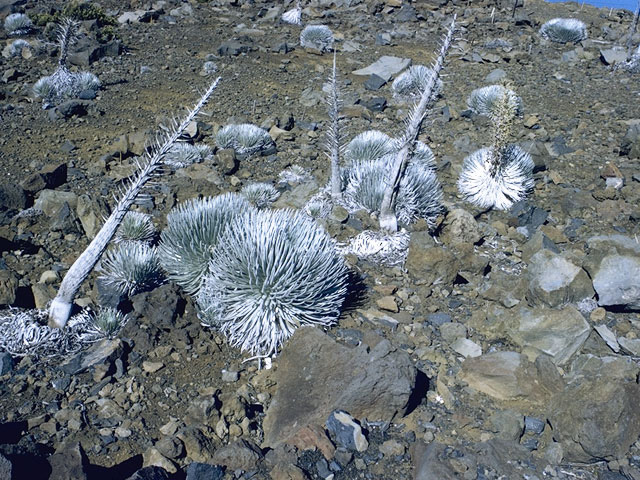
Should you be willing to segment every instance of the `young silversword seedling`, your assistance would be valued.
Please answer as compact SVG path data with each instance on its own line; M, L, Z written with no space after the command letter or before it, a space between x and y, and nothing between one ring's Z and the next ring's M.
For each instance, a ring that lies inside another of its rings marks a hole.
M285 12L281 17L283 22L295 25L302 25L301 17L302 11L301 6L299 0L297 0L295 7Z
M325 25L309 25L303 29L300 35L300 45L305 48L308 48L322 52L330 51L333 47L334 39L332 31Z
M102 273L100 277L106 285L113 287L120 294L130 297L145 290L154 288L162 283L164 276L159 261L156 249L143 242L122 242L107 250L101 262L100 269Z
M261 209L270 207L272 203L276 201L280 196L280 192L272 185L268 183L263 183L261 182L248 185L242 188L241 195L244 196L249 203L257 208Z
M233 149L237 154L247 156L264 152L274 146L274 143L267 131L253 124L231 124L221 128L216 135L216 143L220 149Z
M70 45L75 41L79 24L71 19L63 19L59 26L58 37L60 52L57 70L51 75L40 78L35 84L33 88L34 94L43 99L43 108L57 105L66 99L76 97L82 93L89 91L95 93L100 87L100 82L98 78L89 72L74 73L69 70L67 64L67 58Z
M477 115L483 115L491 117L494 112L496 104L505 94L507 94L514 98L516 103L516 115L522 115L522 100L512 91L501 85L490 85L488 86L479 88L472 91L467 101L468 108Z
M391 86L394 97L406 100L415 100L421 94L428 82L430 77L433 73L429 67L421 65L416 65L410 67L395 79ZM436 85L434 95L437 95L442 89L442 81L438 78Z
M27 34L33 30L33 26L32 22L29 17L25 14L19 13L15 13L8 15L5 19L4 24L4 28L6 32L10 35L23 35Z
M530 191L533 186L532 174L534 165L530 155L519 147L508 143L513 123L517 113L517 97L512 91L507 89L500 99L496 101L490 115L493 125L493 144L488 148L484 148L477 151L465 158L462 171L458 183L459 190L466 200L482 208L493 208L505 210L511 207L513 203L520 200Z

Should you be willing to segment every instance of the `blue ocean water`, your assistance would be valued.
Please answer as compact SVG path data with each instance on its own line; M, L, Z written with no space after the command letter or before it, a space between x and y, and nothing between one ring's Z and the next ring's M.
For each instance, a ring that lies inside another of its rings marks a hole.
M635 11L638 4L637 0L573 0L574 2L579 3L584 3L596 6L596 7L613 8L619 8L626 9L631 11ZM548 2L553 3L560 3L567 0L547 0Z

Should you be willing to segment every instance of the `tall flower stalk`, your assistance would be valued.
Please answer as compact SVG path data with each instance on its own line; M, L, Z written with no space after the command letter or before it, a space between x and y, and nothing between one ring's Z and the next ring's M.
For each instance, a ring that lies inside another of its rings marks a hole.
M337 81L336 52L334 47L333 65L332 72L329 79L329 90L327 98L329 123L326 135L326 153L330 160L331 168L331 179L330 181L331 195L334 201L340 201L342 198L342 191L340 167L340 161L342 146L342 139L340 129L340 112L341 102L339 89Z
M81 285L99 260L118 228L129 209L147 182L157 175L166 155L191 122L206 104L217 86L220 78L217 78L209 87L195 106L191 109L180 123L176 121L172 130L164 136L159 137L152 147L138 163L136 171L112 212L96 236L85 250L72 265L62 281L59 289L49 308L49 323L51 327L64 328L70 316L73 300Z
M456 15L453 19L446 33L438 56L432 67L432 74L426 83L418 101L414 105L406 121L406 129L399 142L401 146L392 161L383 199L381 203L379 220L381 229L395 233L398 229L398 222L395 210L395 206L400 184L410 156L411 151L420 131L421 124L434 97L438 78L443 67L447 53L451 45L456 24Z

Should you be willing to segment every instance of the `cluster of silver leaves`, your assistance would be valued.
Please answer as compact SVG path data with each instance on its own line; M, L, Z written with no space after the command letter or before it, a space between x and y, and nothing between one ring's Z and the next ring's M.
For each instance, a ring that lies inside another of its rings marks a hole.
M200 199L191 199L175 207L167 216L167 226L161 233L158 251L161 265L167 273L169 279L174 281L190 294L197 294L203 277L207 273L209 261L220 237L229 223L236 217L252 208L245 198L235 193L228 193L215 197L208 197Z
M524 198L533 187L532 175L534 164L530 154L515 145L509 145L501 154L501 162L498 170L494 172L494 153L492 148L483 148L466 157L458 183L458 188L467 201L482 208L488 208L492 207L501 210L507 210L516 202Z
M403 265L407 258L410 238L410 234L406 230L402 229L394 233L366 230L351 239L348 243L339 246L339 251L343 254L352 254L363 260L373 263L390 267Z
M473 90L467 100L467 104L470 110L479 115L484 115L492 117L494 113L496 102L506 94L512 96L516 105L516 115L522 115L523 111L522 102L521 98L518 96L511 90L501 85L490 85Z
M443 209L441 201L442 197L442 189L433 169L421 162L412 161L408 164L405 174L401 180L396 203L396 213L398 220L405 225L409 225L419 218L423 218L428 221L436 217ZM376 160L354 162L345 171L344 205L351 212L363 209L371 213L379 213L380 206L387 186L391 157L387 156Z
M104 338L115 336L126 323L128 318L116 310L112 309L99 309L95 314L85 311L71 318L65 329L52 328L47 325L47 312L43 310L32 310L24 311L8 310L0 313L0 351L4 351L14 356L29 356L35 359L50 358L70 355L83 349L88 345Z
M325 188L310 198L303 208L303 212L313 219L320 219L328 217L331 212L333 205L333 203L330 192L330 188Z
M203 323L219 328L228 338L231 345L258 355L271 355L301 325L331 325L338 317L346 294L347 272L344 262L337 252L333 240L312 220L302 213L289 210L254 210L232 220L213 252L210 267L197 298Z
M141 212L129 211L125 215L112 240L116 243L127 242L142 242L149 243L153 238L156 231L150 215Z
M576 43L586 39L587 37L587 31L585 23L579 20L572 18L555 18L548 21L541 26L539 32L542 37L551 41L561 43Z
M368 130L357 135L349 142L345 148L344 153L345 160L349 163L361 161L373 160L377 160L391 154L397 150L396 142L392 138L386 134L377 130Z
M53 74L49 76L42 77L34 84L33 91L36 96L42 98L43 102L43 108L57 105L66 99L76 97L81 93L85 91L97 91L101 85L99 79L93 74L89 72L71 72L67 66L67 58L69 46L75 41L79 24L71 19L65 19L59 24L58 35L58 39L60 46L60 55L57 68Z
M301 31L300 38L300 44L302 47L317 50L321 52L329 51L333 48L334 40L333 34L329 27L325 25L308 25Z
M249 203L257 208L261 209L270 207L280 196L280 192L272 185L268 183L261 183L250 184L242 188L241 193Z
M298 185L306 182L312 179L311 173L303 167L298 165L292 165L279 173L278 178L278 184L288 184L292 186Z
M410 67L397 77L393 82L391 87L394 97L406 100L414 100L419 97L429 81L434 72L431 68L423 65L416 65ZM437 79L436 85L433 95L436 96L442 91L443 85L441 80Z
M28 49L32 47L29 42L25 40L21 39L15 39L9 46L9 54L14 57L22 55L22 50L26 48Z
M210 147L206 145L194 145L186 142L174 143L163 160L165 164L176 169L183 168L195 163L199 163L211 157L212 151Z
M227 149L233 149L236 153L244 155L251 155L259 152L271 146L273 142L267 131L253 124L230 124L220 129L216 136L216 143L219 148Z
M4 28L8 35L23 35L28 33L33 29L33 25L31 20L26 14L18 13L14 13L9 15L5 18L4 24Z
M154 288L163 282L164 277L156 249L143 242L121 242L106 251L101 262L100 271L100 278L108 285L112 287L121 294L132 296L145 290Z

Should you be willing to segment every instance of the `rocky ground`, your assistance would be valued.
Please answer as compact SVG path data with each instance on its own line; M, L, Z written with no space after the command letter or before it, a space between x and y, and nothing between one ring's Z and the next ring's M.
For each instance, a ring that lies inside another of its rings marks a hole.
M424 221L414 224L405 268L385 268L349 257L355 287L343 314L333 329L300 329L266 369L228 346L223 336L200 326L192 299L172 283L130 299L130 321L120 335L63 361L0 356L0 478L111 479L214 478L333 479L640 479L640 363L640 245L637 238L640 213L640 121L638 77L611 69L631 21L632 13L528 0L512 14L513 2L313 0L303 10L303 22L328 24L338 39L337 65L343 80L348 139L369 128L399 135L407 106L392 99L390 84L352 73L387 55L428 65L454 12L461 24L444 71L444 88L419 137L434 150L448 212L439 219L435 237ZM160 229L173 205L184 199L230 191L258 181L275 183L279 172L294 163L310 170L315 180L284 191L278 205L299 207L328 179L328 163L321 148L327 119L322 89L333 58L298 46L299 28L278 21L289 7L269 2L96 0L93 20L86 18L69 62L98 76L103 84L96 99L73 100L46 112L30 92L33 82L55 70L57 51L49 22L63 2L0 0L0 18L13 11L25 12L42 24L27 38L34 47L17 56L2 53L0 93L0 305L43 309L55 293L63 274L97 231L118 186L134 170L133 157L142 153L150 131L191 104L217 74L223 77L210 105L190 131L191 138L214 147L213 135L223 124L248 121L269 129L278 149L273 155L243 159L225 153L162 177L136 208L151 214ZM534 192L510 212L480 211L458 197L456 183L465 155L490 142L488 121L467 111L466 100L471 90L506 78L523 101L524 115L517 123L513 139L533 154L536 165ZM537 35L538 26L553 17L577 17L587 24L590 38L577 45L550 44ZM378 222L367 214L336 211L322 225L342 242ZM92 276L76 299L80 306L97 305L101 293ZM202 71L205 60L217 64L215 75Z

